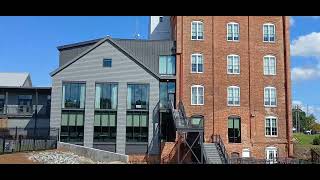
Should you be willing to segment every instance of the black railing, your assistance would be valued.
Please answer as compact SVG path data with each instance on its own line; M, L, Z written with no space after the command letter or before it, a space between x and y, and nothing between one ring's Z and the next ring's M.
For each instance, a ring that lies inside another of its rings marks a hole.
M4 128L0 129L0 154L9 153L29 151L45 150L50 149L56 149L57 147L57 143L58 139L59 129L51 128L36 128L38 129L30 128Z
M153 110L153 137L149 145L148 144L147 154L150 155L154 152L160 151L160 143L161 143L160 136L160 113L160 103L159 101ZM154 149L156 148L159 148L158 150Z
M216 144L218 148L218 150L220 154L223 159L223 161L225 164L229 164L229 156L227 151L221 138L220 135L213 135L212 138L212 142Z
M32 105L7 105L4 109L4 114L8 115L12 115L27 116L32 116L34 113L34 109Z

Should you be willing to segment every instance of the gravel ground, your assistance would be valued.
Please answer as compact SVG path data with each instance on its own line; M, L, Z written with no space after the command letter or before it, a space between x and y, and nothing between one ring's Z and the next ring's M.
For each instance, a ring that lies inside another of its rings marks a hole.
M43 164L125 164L121 162L96 162L88 158L82 157L83 156L79 156L71 152L53 151L45 151L43 152L34 152L30 154L29 159L34 162L37 162Z

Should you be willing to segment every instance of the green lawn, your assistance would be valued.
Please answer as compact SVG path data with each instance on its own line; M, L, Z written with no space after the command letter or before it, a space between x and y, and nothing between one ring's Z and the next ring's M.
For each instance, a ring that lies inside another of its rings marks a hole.
M313 141L313 140L316 136L320 136L319 134L315 135L308 135L301 133L294 133L293 136L294 137L299 141L299 144L304 145L312 145Z

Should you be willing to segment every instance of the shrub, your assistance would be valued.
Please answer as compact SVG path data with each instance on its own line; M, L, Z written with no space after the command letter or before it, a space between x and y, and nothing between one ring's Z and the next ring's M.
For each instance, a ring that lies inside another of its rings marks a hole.
M320 136L316 136L313 140L313 145L320 145Z

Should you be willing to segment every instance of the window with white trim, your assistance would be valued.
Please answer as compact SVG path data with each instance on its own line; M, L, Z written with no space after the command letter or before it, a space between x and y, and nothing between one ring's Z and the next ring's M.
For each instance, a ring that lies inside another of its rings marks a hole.
M229 88L228 86L227 95L228 106L240 106L240 87L236 86L230 86Z
M267 107L273 107L277 106L277 97L276 88L274 87L265 87L264 90L264 105Z
M276 57L271 55L266 55L268 56L264 56L264 75L276 75Z
M204 38L204 31L203 22L199 21L192 21L191 26L191 39L194 40L203 40Z
M240 74L240 56L236 55L228 55L227 58L227 70L228 74Z
M263 41L266 42L275 42L275 25L270 23L267 23L263 25Z
M227 26L227 40L230 41L239 41L239 25L238 23L230 22L232 23L228 23Z
M204 105L204 87L200 85L193 85L191 88L191 105Z
M191 57L191 72L194 73L203 73L203 55L201 54L192 54Z
M277 152L277 148L275 147L267 147L265 151L266 153L266 157L267 163L272 164L277 162L277 155L278 157Z
M265 135L268 136L273 137L271 136L275 136L279 135L276 133L278 132L277 129L278 129L277 126L278 125L277 122L277 118L272 116L268 116L270 117L266 117L265 120Z

